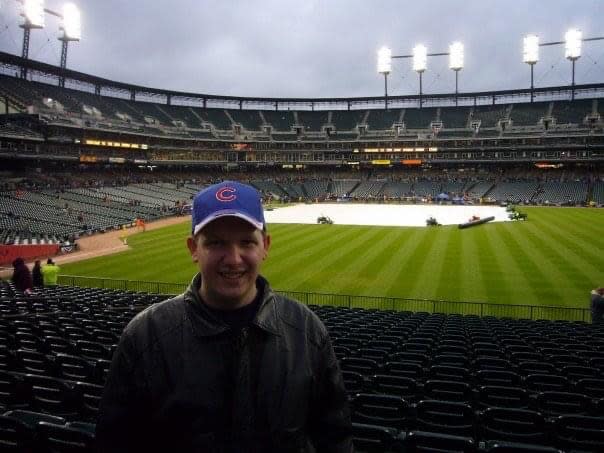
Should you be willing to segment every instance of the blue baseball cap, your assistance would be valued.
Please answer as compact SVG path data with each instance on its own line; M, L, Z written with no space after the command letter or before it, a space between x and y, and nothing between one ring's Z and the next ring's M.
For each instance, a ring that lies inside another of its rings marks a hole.
M260 193L256 189L251 186L234 181L224 181L224 182L210 186L199 192L194 198L192 206L192 233L194 237L204 226L220 217L229 216L238 217L246 221L258 229L262 230L266 227Z

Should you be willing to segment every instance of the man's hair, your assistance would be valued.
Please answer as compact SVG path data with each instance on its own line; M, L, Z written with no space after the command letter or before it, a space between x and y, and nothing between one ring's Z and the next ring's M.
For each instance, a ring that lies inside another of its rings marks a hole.
M47 259L47 264L51 265L54 264L53 260L50 258Z

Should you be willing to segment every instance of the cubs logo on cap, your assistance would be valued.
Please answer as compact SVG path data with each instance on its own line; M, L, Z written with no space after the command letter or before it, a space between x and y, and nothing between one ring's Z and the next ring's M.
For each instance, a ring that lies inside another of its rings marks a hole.
M265 227L265 222L260 193L254 187L234 181L224 181L224 182L210 186L198 193L193 200L192 211L192 234L196 235L202 228L215 219L226 216L232 216L241 218L262 231Z

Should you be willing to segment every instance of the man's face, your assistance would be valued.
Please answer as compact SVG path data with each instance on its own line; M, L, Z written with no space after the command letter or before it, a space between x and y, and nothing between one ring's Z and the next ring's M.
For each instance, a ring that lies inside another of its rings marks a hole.
M251 303L256 295L256 288L255 284L261 262L266 258L270 245L270 236L264 234L247 222L237 217L225 216L212 221L207 225L194 237L188 237L187 244L193 260L198 264L202 279L200 294L205 303L214 308L221 309L235 309Z

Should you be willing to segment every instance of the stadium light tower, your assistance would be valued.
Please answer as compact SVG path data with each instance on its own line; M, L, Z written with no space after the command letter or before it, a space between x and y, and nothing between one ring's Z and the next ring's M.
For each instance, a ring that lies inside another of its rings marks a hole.
M385 97L384 95L385 103L385 109L388 110L388 92L387 79L388 75L391 71L391 67L392 53L390 48L384 46L378 50L377 65L377 72L384 75L384 83Z
M62 70L66 69L68 46L69 41L79 41L81 38L81 27L80 12L76 5L68 3L63 6L63 22L60 28L63 33L58 39L62 42L62 48L60 66ZM64 88L65 85L65 77L62 75L59 80L59 85Z
M538 36L534 35L528 35L524 37L523 62L530 65L531 79L531 83L530 87L531 91L531 104L534 99L534 66L539 60L539 40Z
M417 72L419 76L419 93L420 109L422 105L422 76L423 72L427 69L427 48L421 44L417 44L413 49L413 70Z
M19 26L24 29L22 52L22 58L28 59L30 35L31 29L44 28L44 11L43 0L24 0L22 16L24 17L24 22ZM21 69L21 78L27 78L27 69L23 66Z
M458 75L460 70L463 69L464 63L464 48L461 42L456 41L449 46L449 68L455 71L455 105L458 106Z
M579 59L581 55L582 34L581 30L571 29L566 32L565 37L565 57L572 62L572 80L571 84L572 88L571 95L571 99L574 100L575 72L575 62Z

